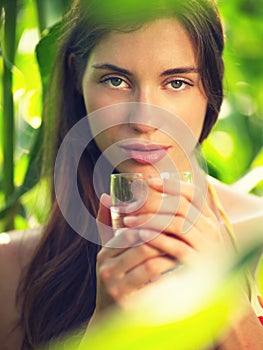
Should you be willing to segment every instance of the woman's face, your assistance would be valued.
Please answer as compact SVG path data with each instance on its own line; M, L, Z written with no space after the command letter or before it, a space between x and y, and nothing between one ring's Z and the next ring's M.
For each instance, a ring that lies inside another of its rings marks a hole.
M139 102L143 108L133 119L129 120L130 114L125 112L119 117L118 124L107 129L95 136L95 140L102 153L111 145L117 144L116 152L125 154L128 159L120 163L117 167L120 172L143 172L152 170L152 167L160 166L166 157L172 158L180 171L188 168L186 156L177 140L163 130L162 125L165 121L162 114L159 119L154 119L153 125L149 123L153 110L144 106L152 105L160 107L165 110L188 126L197 141L201 133L207 106L207 98L204 92L198 68L195 49L187 32L176 19L157 19L145 25L139 29L128 33L112 32L102 39L93 50L88 60L82 82L82 87L85 104L88 114L103 107L129 102Z

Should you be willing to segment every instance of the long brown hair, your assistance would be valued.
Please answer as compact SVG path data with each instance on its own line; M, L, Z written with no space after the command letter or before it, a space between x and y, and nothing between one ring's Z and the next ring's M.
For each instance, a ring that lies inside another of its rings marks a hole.
M198 63L203 84L208 100L207 112L200 141L207 137L218 116L223 97L222 86L223 68L222 53L224 44L222 27L215 2L211 0L114 0L76 0L64 21L63 33L54 67L48 100L50 108L46 108L44 123L48 137L48 144L45 149L53 155L48 160L52 172L53 170L57 152L66 134L86 113L81 88L81 82L89 54L102 37L114 30L127 32L138 28L148 21L162 17L175 17L186 27L196 48ZM75 232L62 215L52 188L52 208L48 222L44 229L43 237L25 274L21 280L18 296L22 306L22 310L20 324L24 333L23 349L31 349L40 344L44 344L63 335L67 332L87 326L95 308L96 288L96 256L100 246L83 238ZM94 191L92 179L93 170L100 153L94 141L91 141L85 150L78 166L78 183L81 196L90 213L96 218L99 201ZM97 232L92 220L89 230ZM67 173L65 172L65 183L67 183ZM67 197L70 202L70 188Z

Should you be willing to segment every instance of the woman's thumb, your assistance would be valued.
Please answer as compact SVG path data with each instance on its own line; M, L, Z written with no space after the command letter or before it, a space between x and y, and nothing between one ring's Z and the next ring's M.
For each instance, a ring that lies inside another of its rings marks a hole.
M105 193L101 196L100 200L100 204L96 221L97 221L97 225L100 236L102 241L102 245L103 245L109 241L114 235L113 228L112 230L111 224L111 220L110 207L112 203L111 201L111 197Z

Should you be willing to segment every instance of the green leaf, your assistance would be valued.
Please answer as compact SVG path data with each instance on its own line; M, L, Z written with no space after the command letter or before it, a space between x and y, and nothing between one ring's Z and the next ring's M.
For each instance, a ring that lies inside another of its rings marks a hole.
M54 43L58 43L61 32L62 26L62 22L59 22L53 26L49 29L44 32L42 38L36 47L36 54L39 66L40 73L41 75L44 94L46 93L54 63L57 50L57 45L54 45Z

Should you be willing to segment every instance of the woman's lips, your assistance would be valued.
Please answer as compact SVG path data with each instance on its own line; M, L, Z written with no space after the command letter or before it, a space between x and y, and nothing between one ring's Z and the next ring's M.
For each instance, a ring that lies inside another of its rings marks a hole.
M129 158L140 164L152 164L158 162L165 157L170 146L162 146L155 144L139 144L138 143L134 144L122 145L121 148Z

